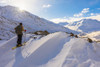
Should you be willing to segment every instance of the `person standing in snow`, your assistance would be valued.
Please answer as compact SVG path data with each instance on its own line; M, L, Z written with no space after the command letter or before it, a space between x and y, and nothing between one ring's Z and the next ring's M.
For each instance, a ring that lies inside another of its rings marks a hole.
M20 24L16 27L15 28L15 32L17 35L17 45L15 46L19 47L22 46L22 39L23 31L27 32L26 31L26 29L25 31L22 23L18 23Z

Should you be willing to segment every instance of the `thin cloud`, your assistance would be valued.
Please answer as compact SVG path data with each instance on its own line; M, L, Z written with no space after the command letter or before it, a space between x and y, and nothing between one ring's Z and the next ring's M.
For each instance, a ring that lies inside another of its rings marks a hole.
M52 21L55 23L63 22L67 22L69 20L62 18L57 18L49 20Z
M89 12L89 8L84 8L80 13L76 14L74 14L74 17L81 17L85 14Z
M84 8L79 14L74 14L73 17L68 17L66 18L66 16L62 18L55 18L55 19L51 19L51 21L55 22L55 23L59 23L59 22L69 22L70 23L71 22L79 21L83 19L96 19L96 20L100 21L100 13L88 13L88 12L91 12L89 11L89 8ZM88 16L87 17L84 16L86 13ZM98 9L99 9L99 8ZM87 13L88 13L88 14Z
M44 8L48 8L52 6L53 5L48 4L46 5L41 6Z
M55 23L64 22L68 22L68 23L72 22L79 21L83 19L94 19L100 21L100 14L96 13L90 13L90 16L86 17L75 17L63 18L59 18L51 19L51 21L53 21Z
M81 13L85 13L89 12L89 8L84 8Z
M95 14L93 13L89 14L92 16Z

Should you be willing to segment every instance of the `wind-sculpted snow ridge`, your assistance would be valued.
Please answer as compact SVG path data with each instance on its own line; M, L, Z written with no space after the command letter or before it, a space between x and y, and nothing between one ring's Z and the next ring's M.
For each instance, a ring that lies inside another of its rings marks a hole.
M100 43L90 43L84 39L80 38L78 38L70 37L70 35L66 33L62 32L55 32L57 33L53 33L43 37L40 39L39 40L39 36L33 35L28 35L27 37L27 41L26 45L18 48L14 50L11 50L12 47L15 46L16 41L16 37L13 38L7 42L2 46L0 48L0 67L99 67L100 65ZM29 38L33 36L34 38L34 36L38 38L37 39Z
M3 6L5 7L0 7L0 39L8 39L14 36L15 31L14 30L14 29L20 22L23 23L24 27L27 31L27 33L31 32L32 33L36 31L45 31L45 30L51 33L59 31L70 32L77 33L77 32L64 27L57 24L55 24L52 22L45 19L41 18L26 11L22 11L16 7L10 6Z

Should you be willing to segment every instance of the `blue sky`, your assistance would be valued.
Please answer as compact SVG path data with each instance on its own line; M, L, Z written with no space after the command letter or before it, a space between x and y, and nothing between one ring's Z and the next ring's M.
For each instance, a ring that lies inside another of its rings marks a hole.
M88 17L100 15L100 0L0 0L0 5L9 5L16 6L20 8L28 11L34 14L47 19L50 20L57 22L54 20L60 21L60 20L64 21L62 20L66 21L70 19L71 21L73 17L74 18L77 18L75 19L79 18Z

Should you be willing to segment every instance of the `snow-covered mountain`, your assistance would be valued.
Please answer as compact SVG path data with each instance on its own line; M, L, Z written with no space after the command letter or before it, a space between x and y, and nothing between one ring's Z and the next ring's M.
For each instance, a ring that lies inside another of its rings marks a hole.
M12 37L13 35L14 37L14 29L18 24L18 23L22 22L24 26L27 31L28 32L32 32L42 30L44 30L42 31L47 30L49 32L63 31L70 32L76 32L69 29L59 25L55 24L52 22L39 17L32 14L26 11L23 11L16 7L8 6L2 6L4 7L0 7L0 39L8 39Z
M70 23L67 22L60 22L57 24L64 26L65 26Z
M67 27L74 30L82 32L88 33L96 31L100 31L100 21L95 20L91 19L85 19L71 23L66 26Z

